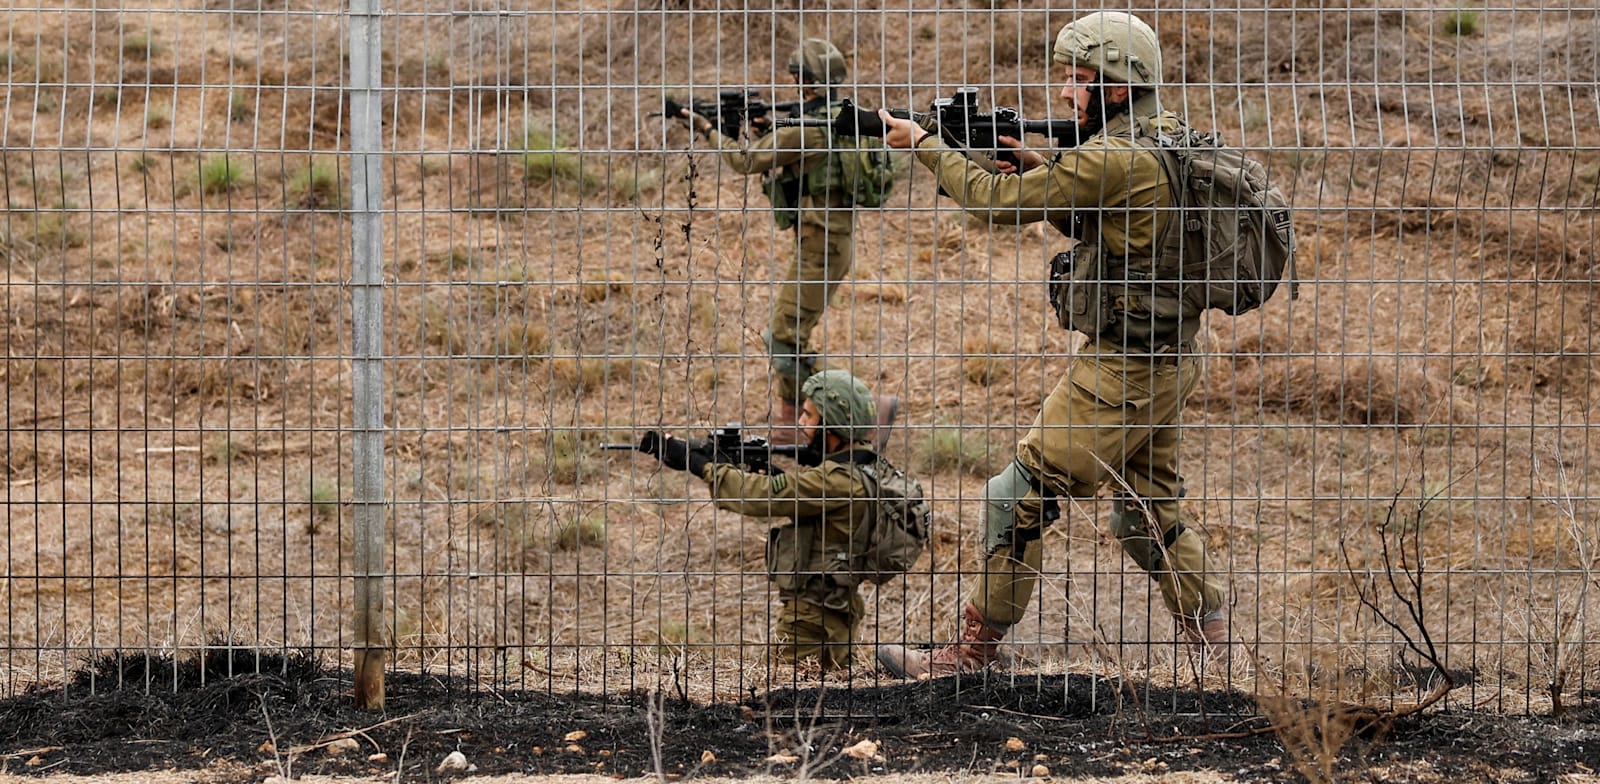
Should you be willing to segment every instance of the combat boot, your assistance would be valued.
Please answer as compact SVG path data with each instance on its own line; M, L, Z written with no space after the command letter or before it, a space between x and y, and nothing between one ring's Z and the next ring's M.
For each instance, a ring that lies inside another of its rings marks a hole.
M872 395L877 415L875 426L868 439L872 445L875 453L881 454L888 440L898 413L899 401L897 397L885 395Z
M876 656L881 665L891 673L902 678L938 677L960 673L976 672L1002 659L1000 644L1005 632L991 627L973 604L969 603L964 608L963 626L959 640L951 645L931 651L915 651L899 645L885 645L877 647Z
M1188 616L1178 616L1177 620L1187 641L1205 658L1227 662L1230 653L1228 623L1225 611L1218 609L1197 618Z
M799 424L800 406L790 401L774 401L769 421L769 431L767 438L770 444L788 446L806 444L806 439L801 436Z

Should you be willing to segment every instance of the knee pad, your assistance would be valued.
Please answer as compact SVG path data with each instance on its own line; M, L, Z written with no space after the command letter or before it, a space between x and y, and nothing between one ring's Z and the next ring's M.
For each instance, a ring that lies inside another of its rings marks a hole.
M802 382L813 374L814 361L808 356L801 353L798 346L776 341L770 331L763 333L763 338L769 354L771 368L778 375Z
M1138 498L1119 492L1113 499L1109 524L1113 533L1117 537L1126 553L1146 572L1155 573L1163 564L1165 552L1172 547L1185 530L1180 522L1165 532L1156 531L1153 520L1143 508Z
M1040 528L1019 530L1017 526L1017 504L1031 492L1033 483L1032 479L1014 459L1002 472L989 480L984 489L984 504L985 550L990 554L998 554L1002 549L1013 548L1018 558L1027 542L1040 536Z

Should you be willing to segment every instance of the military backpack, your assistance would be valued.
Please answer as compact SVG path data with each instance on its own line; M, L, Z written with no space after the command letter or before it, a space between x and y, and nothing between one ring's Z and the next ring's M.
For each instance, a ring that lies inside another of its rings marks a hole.
M1137 134L1143 144L1159 150L1178 199L1180 235L1175 242L1168 236L1155 269L1157 280L1178 280L1180 301L1197 311L1214 308L1235 316L1256 309L1272 297L1284 279L1289 281L1291 299L1298 295L1293 273L1296 245L1290 205L1281 192L1269 183L1265 167L1214 134L1203 134L1181 125L1174 134L1161 131Z
M923 489L917 480L881 458L872 464L857 464L877 504L874 514L869 515L862 535L854 538L851 550L849 571L860 580L882 584L911 569L925 549L930 536L931 514Z

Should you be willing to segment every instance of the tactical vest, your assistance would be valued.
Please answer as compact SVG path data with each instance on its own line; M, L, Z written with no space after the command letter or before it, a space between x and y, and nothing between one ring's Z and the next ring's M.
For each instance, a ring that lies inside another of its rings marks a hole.
M1109 249L1102 243L1102 212L1085 213L1082 222L1070 232L1080 242L1071 251L1055 255L1050 264L1050 300L1062 327L1084 333L1092 339L1109 343L1130 354L1172 353L1193 342L1203 310L1185 304L1172 275L1158 275L1157 270L1173 270L1180 256L1178 245L1171 241L1172 227L1180 222L1175 211L1178 195L1168 187L1169 203L1159 205L1157 236L1150 255L1128 256L1127 248ZM1135 136L1142 135L1142 122L1134 122Z
M767 174L763 180L763 189L773 205L776 223L780 229L790 228L798 222L802 199L808 198L825 207L876 207L884 202L893 183L893 163L880 140L855 137L833 137L833 150L824 160L805 167L798 163L782 167ZM803 113L806 117L834 119L842 106L841 102L820 102Z

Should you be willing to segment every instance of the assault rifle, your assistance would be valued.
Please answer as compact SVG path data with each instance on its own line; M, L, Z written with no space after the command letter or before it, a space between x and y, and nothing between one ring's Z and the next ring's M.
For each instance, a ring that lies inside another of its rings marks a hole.
M775 473L770 461L773 456L796 457L809 447L802 445L774 445L761 436L744 437L740 423L734 422L712 431L706 439L687 439L691 449L710 456L711 462L735 464L748 472ZM663 436L658 431L647 431L638 443L608 443L600 445L602 450L619 450L638 451L653 455L659 455Z
M1065 120L1026 120L1012 107L998 107L991 113L979 112L978 87L959 87L953 96L934 100L928 112L916 112L905 109L887 109L890 116L901 119L910 119L925 127L934 122L944 140L965 153L976 152L1016 165L1020 164L1015 149L999 145L998 136L1020 139L1027 133L1048 136L1059 147L1075 147L1082 140L1076 122ZM858 107L845 98L836 118L789 118L776 120L775 126L830 127L837 136L857 136L884 137L886 129L876 111Z
M762 134L767 130L765 120L773 112L781 112L796 118L805 110L804 102L800 100L775 103L768 103L760 97L759 91L753 89L737 90L720 90L718 101L703 101L691 99L685 105L669 97L663 99L663 110L659 115L674 118L679 117L681 109L688 108L694 113L704 116L714 122L723 134L736 139L748 124ZM658 116L657 112L647 116Z

